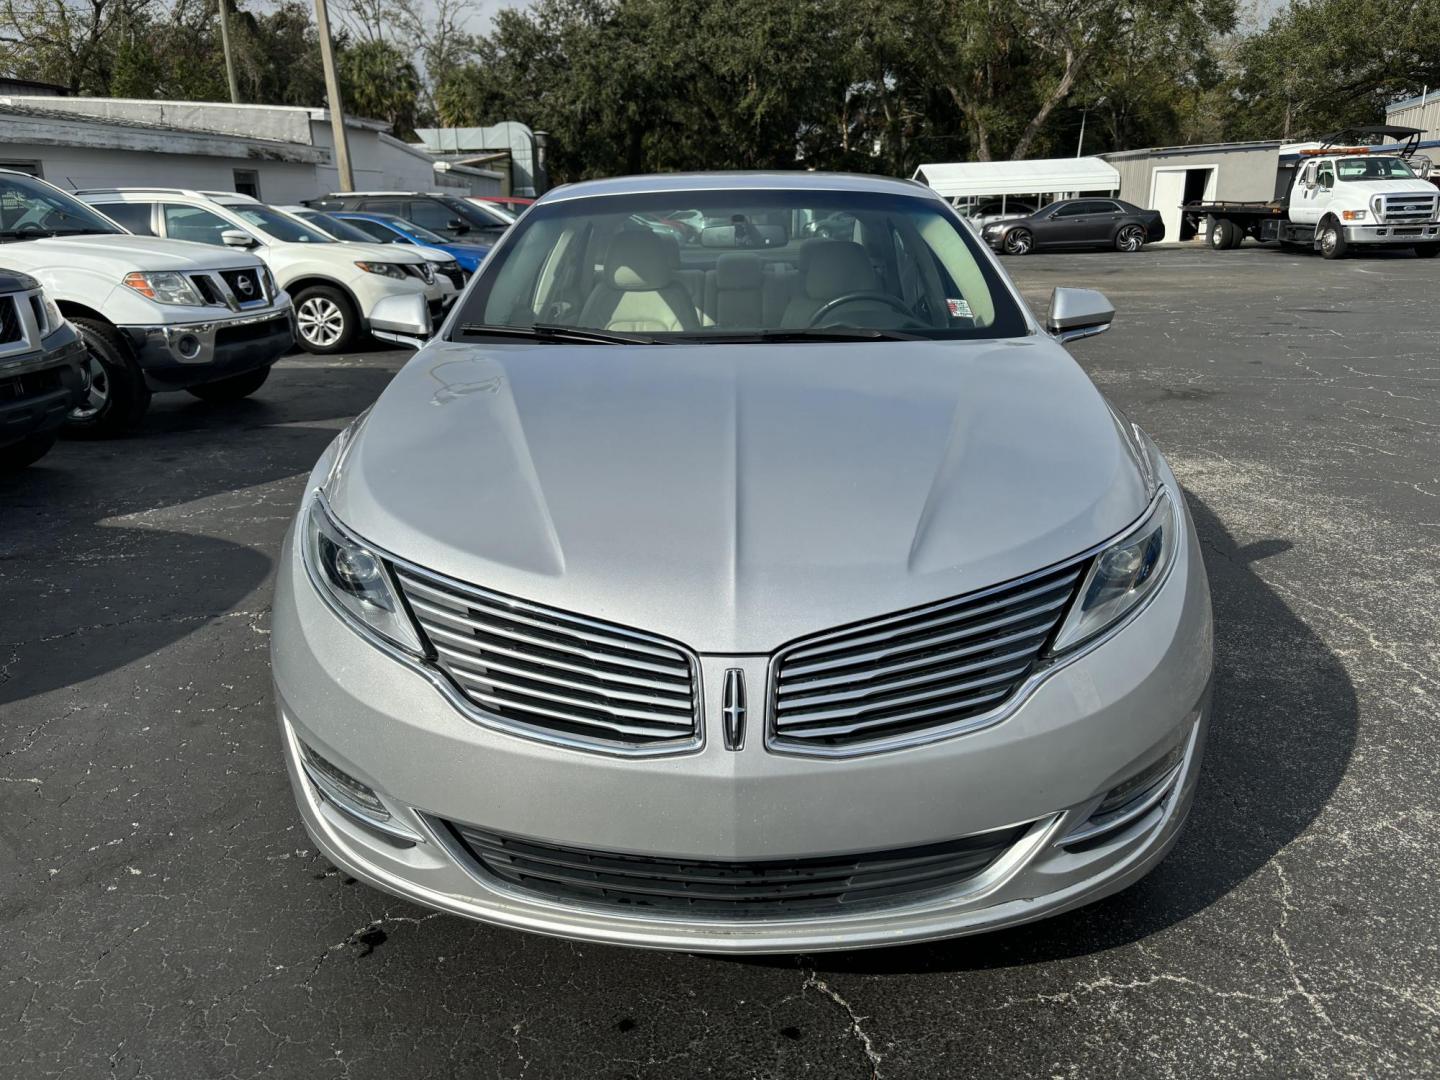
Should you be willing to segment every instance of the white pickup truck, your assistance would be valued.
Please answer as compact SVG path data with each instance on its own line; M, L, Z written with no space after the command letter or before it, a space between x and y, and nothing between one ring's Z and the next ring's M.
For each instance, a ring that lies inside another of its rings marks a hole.
M1352 247L1377 246L1412 247L1417 256L1428 258L1440 254L1440 192L1411 164L1423 162L1428 172L1428 160L1414 157L1421 132L1412 128L1373 126L1351 129L1325 138L1320 146L1302 151L1302 157L1285 198L1269 202L1193 202L1181 208L1188 215L1209 219L1209 245L1217 250L1238 247L1247 235L1259 241L1278 241L1282 246L1319 250L1326 259L1343 258ZM1386 153L1367 146L1338 147L1337 140L1350 136L1406 139L1400 149Z
M136 426L155 392L185 390L204 400L231 400L254 393L266 381L271 365L293 345L294 321L290 300L258 258L247 252L131 235L105 216L55 186L20 172L0 170L0 267L31 275L83 338L88 352L89 388L87 399L71 410L66 424L72 431L108 436Z

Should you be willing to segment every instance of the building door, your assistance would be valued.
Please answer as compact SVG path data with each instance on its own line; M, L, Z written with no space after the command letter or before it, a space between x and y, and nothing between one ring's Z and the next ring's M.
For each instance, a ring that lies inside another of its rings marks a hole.
M1188 239L1195 234L1185 235L1181 206L1190 200L1213 200L1218 166L1211 164L1196 166L1161 166L1153 169L1149 207L1161 212L1166 238Z

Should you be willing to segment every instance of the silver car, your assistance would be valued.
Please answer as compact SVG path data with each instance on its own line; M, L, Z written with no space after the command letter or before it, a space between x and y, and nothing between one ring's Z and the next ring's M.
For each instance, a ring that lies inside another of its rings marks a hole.
M1096 900L1139 879L1172 847L1192 800L1208 718L1213 636L1208 586L1192 523L1174 477L1151 441L1106 402L1060 343L1105 329L1114 313L1097 292L1057 290L1044 326L1033 318L992 255L938 195L903 180L787 173L648 177L581 183L546 194L496 248L443 329L321 457L280 558L273 619L273 665L284 751L306 829L333 863L371 885L441 910L523 930L630 945L714 952L803 952L931 940L1034 920ZM708 223L684 241L635 224L679 207Z

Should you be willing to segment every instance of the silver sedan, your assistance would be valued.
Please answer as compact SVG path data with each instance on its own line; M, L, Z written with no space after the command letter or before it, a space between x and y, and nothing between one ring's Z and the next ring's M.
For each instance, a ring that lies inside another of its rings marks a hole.
M581 183L546 194L497 246L446 324L318 461L281 556L274 608L273 665L284 751L305 827L330 860L364 882L437 909L525 930L629 945L720 952L817 951L939 939L1039 919L1116 892L1152 869L1173 844L1192 801L1208 719L1213 647L1209 591L1193 527L1177 482L1152 442L1103 398L1061 344L1106 329L1114 313L1099 293L1057 289L1044 324L1033 318L993 256L943 200L911 182L787 172L653 177Z

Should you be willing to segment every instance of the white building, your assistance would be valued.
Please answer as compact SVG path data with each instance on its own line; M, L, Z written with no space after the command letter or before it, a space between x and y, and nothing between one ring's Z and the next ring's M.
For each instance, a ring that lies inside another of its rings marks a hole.
M0 167L24 170L66 188L155 185L244 192L272 203L291 203L339 189L328 110L297 107L198 102L0 95ZM460 194L502 194L506 177L502 173L445 162L392 136L387 123L347 117L346 126L355 185L358 190L448 190Z

